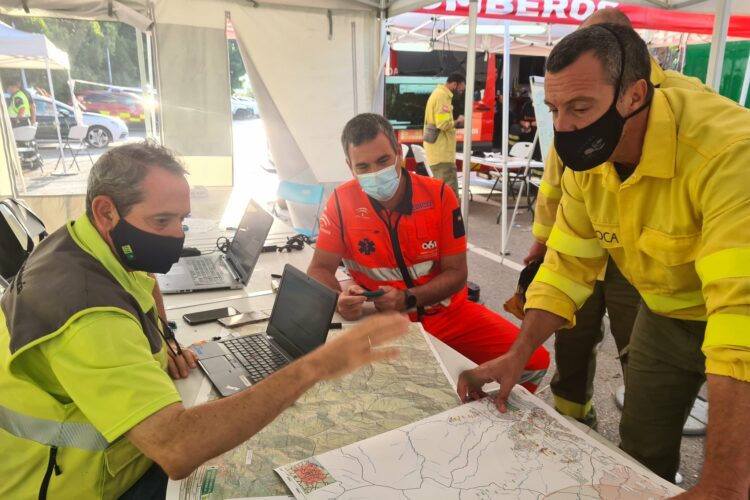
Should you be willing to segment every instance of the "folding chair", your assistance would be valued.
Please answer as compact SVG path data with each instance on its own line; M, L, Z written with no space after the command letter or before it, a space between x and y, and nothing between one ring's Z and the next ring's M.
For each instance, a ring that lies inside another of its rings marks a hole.
M13 199L0 200L0 276L9 281L16 275L35 245L48 235L42 220L22 201Z
M279 183L277 194L278 199L282 199L288 202L306 205L315 206L315 211L314 220L311 228L301 227L293 227L294 231L300 234L313 238L316 236L319 222L318 218L323 197L324 189L322 185L310 185L281 180Z
M511 148L508 155L510 159L519 159L528 160L533 153L534 143L530 142L516 142ZM508 181L509 193L514 199L515 197L513 194L515 184L520 181L524 182L523 168L519 169L514 167L508 169ZM486 199L489 200L491 196L497 187L498 183L502 180L502 176L498 176L495 181Z
M429 177L434 177L433 173L430 167L427 162L426 153L423 147L415 144L411 144L411 149L414 155L415 160L417 164L417 167L416 171L421 175L425 175ZM420 167L423 167L423 171L420 171Z
M409 152L409 146L405 144L401 144L402 154L402 158L403 164L405 167L406 163L406 159Z
M63 149L67 149L72 154L73 163L79 171L81 170L76 157L84 150L88 156L91 163L93 166L93 160L88 149L88 145L85 140L88 132L88 126L82 125L76 125L70 128ZM60 156L55 166L55 170L62 160L62 156Z
M17 145L17 149L22 168L28 168L32 169L37 165L43 173L43 161L39 154L35 139L38 127L29 125L13 128L14 139Z

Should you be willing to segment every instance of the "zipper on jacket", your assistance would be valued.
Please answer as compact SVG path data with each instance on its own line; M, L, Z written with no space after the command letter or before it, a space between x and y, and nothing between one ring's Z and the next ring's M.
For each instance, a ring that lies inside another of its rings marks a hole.
M57 453L58 449L57 446L51 446L48 463L42 482L39 493L39 500L46 500L49 485L53 471L58 477L62 472L56 460Z

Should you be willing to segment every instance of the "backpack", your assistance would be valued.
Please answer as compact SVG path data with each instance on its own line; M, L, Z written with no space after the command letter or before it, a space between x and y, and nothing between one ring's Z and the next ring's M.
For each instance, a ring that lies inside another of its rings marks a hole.
M43 222L23 201L12 199L0 200L0 276L9 281L15 276L36 244L48 235Z

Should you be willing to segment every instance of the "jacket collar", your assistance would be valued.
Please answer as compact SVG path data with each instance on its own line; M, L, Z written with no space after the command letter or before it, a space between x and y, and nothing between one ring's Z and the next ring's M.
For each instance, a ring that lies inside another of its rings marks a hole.
M662 178L666 179L674 177L676 168L677 126L674 116L666 98L659 89L654 89L654 92L651 105L648 111L649 115L640 160L633 174L625 182L632 184L644 177ZM613 163L607 162L592 169L589 173L603 175L602 184L614 191L618 190L621 183Z

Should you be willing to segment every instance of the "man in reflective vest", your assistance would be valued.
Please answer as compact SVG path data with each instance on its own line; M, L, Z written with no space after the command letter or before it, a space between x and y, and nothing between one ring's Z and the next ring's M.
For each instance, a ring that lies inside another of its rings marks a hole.
M750 111L721 96L680 89L654 89L650 82L650 59L646 45L634 30L614 24L600 24L576 31L557 44L548 57L545 79L545 99L553 114L556 151L566 166L561 182L562 200L547 245L546 259L527 293L526 314L518 340L509 353L459 378L459 395L465 400L479 394L479 383L496 379L502 384L496 406L505 412L507 397L531 352L557 330L572 323L577 309L587 300L609 255L642 298L629 344L624 408L620 428L621 448L662 477L673 482L678 465L682 428L701 385L707 379L710 404L705 463L699 483L681 498L746 499L750 485L750 279L750 197L745 166L750 162ZM616 233L617 240L598 236Z
M8 85L7 89L11 96L8 111L11 123L14 128L31 124L31 110L29 98L20 85L20 82L15 81Z
M424 329L478 364L508 351L518 333L517 327L485 307L467 300L466 239L462 217L455 195L441 180L411 174L401 167L401 152L390 123L380 115L366 113L357 116L348 122L342 134L342 144L354 179L335 189L320 219L320 232L308 274L335 289L341 290L334 273L342 260L355 283L339 296L337 310L348 321L362 317L365 302L370 298L376 310L407 312L413 321L421 321ZM543 347L539 347L525 366L524 386L533 391L545 373L549 363L549 355Z
M179 259L184 238L182 223L190 211L189 189L184 169L167 150L150 143L124 145L106 152L90 170L85 214L44 239L35 249L0 300L0 446L0 499L58 498L164 498L167 475L175 479L185 477L205 461L239 445L255 434L315 383L342 375L364 364L394 357L394 350L370 348L405 333L408 322L394 314L378 316L289 365L244 392L186 410L167 372L186 375L188 365L195 366L194 357L175 343L173 335L156 311L153 272L165 273Z
M447 79L445 84L438 85L433 91L428 99L425 109L423 134L424 138L423 144L428 164L434 176L442 180L453 190L456 197L458 197L458 188L456 158L456 129L462 127L464 123L463 115L454 119L452 101L455 93L462 94L465 90L465 77L459 73L452 73Z
M624 277L613 260L609 257L605 271L595 285L591 296L577 312L574 327L556 333L554 351L556 372L550 384L556 408L559 412L577 419L595 428L597 424L596 410L593 406L594 380L598 347L603 338L602 320L606 309L609 317L609 324L622 364L627 361L627 349L641 296ZM543 176L536 205L533 229L534 241L524 262L543 259L546 251L546 244L553 227L562 192L560 187L564 166L552 145L547 157ZM664 70L651 58L651 83L658 88L680 88L697 91L715 93L712 89L696 78L686 76L676 71ZM581 28L603 23L613 23L632 28L630 20L620 9L606 8L595 12L581 24ZM618 244L618 236L615 232L605 231L598 234L606 244Z

